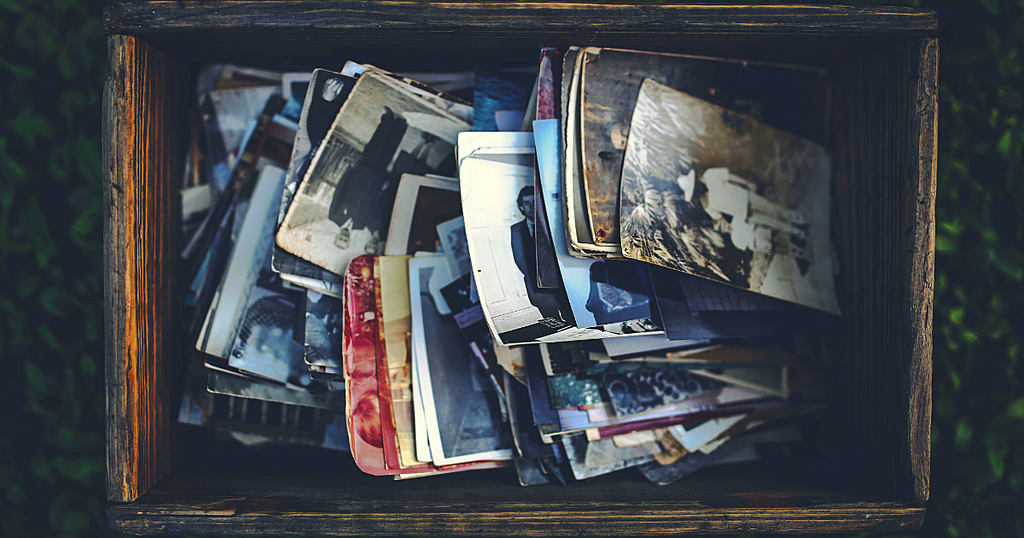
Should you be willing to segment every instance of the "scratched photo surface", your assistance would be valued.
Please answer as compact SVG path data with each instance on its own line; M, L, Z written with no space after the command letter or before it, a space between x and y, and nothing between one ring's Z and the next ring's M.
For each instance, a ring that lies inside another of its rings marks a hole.
M819 142L824 142L828 125L829 82L822 70L802 66L721 59L603 48L587 48L581 53L582 70L580 96L581 155L585 200L595 243L613 245L619 244L619 185L631 116L640 87L645 79L651 79L704 100Z
M342 274L349 260L362 253L383 253L400 178L404 174L433 174L451 176L455 173L454 150L457 133L469 130L471 126L422 98L387 76L368 71L359 77L313 160L305 177L298 189L277 235L277 245L329 271Z
M838 315L839 311L834 289L829 220L831 165L827 151L820 145L650 80L642 85L632 119L622 175L620 228L623 252L627 257L729 284Z

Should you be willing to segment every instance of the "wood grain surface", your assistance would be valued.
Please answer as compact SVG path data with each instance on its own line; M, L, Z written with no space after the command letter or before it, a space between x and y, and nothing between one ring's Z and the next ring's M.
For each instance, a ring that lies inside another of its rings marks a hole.
M603 46L759 59L783 59L795 53L809 62L824 63L837 54L855 55L909 35L928 35L936 30L937 18L933 11L904 8L870 8L835 6L793 6L634 4L459 2L441 3L400 1L368 2L164 2L112 4L105 12L104 22L107 33L136 35L163 49L201 58L288 62L294 64L331 66L355 52L390 53L387 64L391 69L463 69L486 64L490 68L523 65L524 60L534 62L539 47Z
M137 34L242 28L278 32L296 30L335 34L337 30L372 29L380 31L404 30L459 31L487 29L502 34L543 26L552 31L585 27L591 31L614 32L710 31L736 33L786 33L807 34L835 31L842 33L870 33L901 36L934 32L937 18L933 11L901 7L866 7L790 5L760 6L756 5L642 4L530 2L507 3L382 1L378 2L258 2L159 1L153 2L115 4L105 10L104 23L107 33Z
M278 473L246 465L224 470L212 464L188 465L169 476L133 504L110 506L107 519L117 531L150 534L183 533L376 535L609 535L662 535L682 533L899 531L916 528L924 517L924 509L918 505L888 501L868 492L842 488L835 477L814 476L781 466L768 473L743 466L700 473L671 486L655 486L633 473L622 473L564 487L519 487L510 473L482 472L397 482L380 477L333 471L311 472L307 463L302 471L290 466Z
M175 434L179 397L176 390L181 372L174 292L176 261L176 231L180 213L174 179L181 160L178 136L167 136L173 125L182 115L182 103L177 92L184 74L176 63L134 37L113 36L108 39L108 78L104 93L104 157L105 361L107 397L107 471L108 499L113 502L132 501L172 468L182 437Z
M833 406L838 416L838 445L843 447L845 465L859 477L901 500L922 502L928 498L930 439L932 281L934 270L934 217L937 42L931 39L912 39L903 44L844 65L837 73L834 151L836 159L834 216L837 220L837 247L843 268L840 280L845 321L840 344L835 350L838 365Z

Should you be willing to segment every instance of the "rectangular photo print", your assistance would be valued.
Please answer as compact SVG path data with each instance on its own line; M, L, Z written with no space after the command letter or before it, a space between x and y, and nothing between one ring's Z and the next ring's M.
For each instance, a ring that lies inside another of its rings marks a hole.
M633 113L622 173L620 229L623 252L627 257L725 283L838 315L839 309L834 286L833 255L829 225L831 160L823 146L648 79L641 87Z
M497 342L505 345L545 341L564 341L607 337L614 333L577 327L564 289L542 289L537 286L533 219L526 218L534 212L533 168L470 158L462 159L460 174L466 232L475 281L485 316Z
M440 293L440 288L452 281L444 257L414 257L409 261L413 342L427 423L431 459L436 466L487 460L511 460L513 446L509 426L502 420L501 395L487 375L483 364L474 356Z
M414 94L404 86L387 76L369 70L360 76L338 114L327 137L318 150L277 234L277 245L330 271L341 274L350 260L359 254L383 252L400 178L404 174L435 174L453 176L455 170L454 147L458 133L469 130L471 126Z
M385 250L385 255L410 255L419 252L437 252L440 245L440 239L437 234L437 226L461 215L462 211L458 180L453 178L432 177L406 174L401 177L394 205Z

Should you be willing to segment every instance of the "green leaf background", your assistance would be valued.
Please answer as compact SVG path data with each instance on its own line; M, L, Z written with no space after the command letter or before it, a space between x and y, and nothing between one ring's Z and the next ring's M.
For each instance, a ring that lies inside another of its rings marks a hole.
M102 311L101 91L105 75L106 44L100 20L103 0L0 0L0 219L0 359L4 368L0 381L2 435L0 439L0 536L91 536L108 534L104 521L105 488ZM1024 398L1020 353L1024 314L1024 225L1024 167L1021 162L1024 145L1024 0L902 1L854 1L856 5L900 4L939 9L941 23L939 144L934 331L934 362L931 499L925 524L914 536L1024 536L1024 501L1020 496L1024 467Z

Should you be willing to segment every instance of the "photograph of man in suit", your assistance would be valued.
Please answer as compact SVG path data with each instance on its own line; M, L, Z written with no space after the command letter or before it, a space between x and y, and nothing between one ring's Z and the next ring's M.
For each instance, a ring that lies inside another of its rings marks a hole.
M537 286L535 228L533 219L535 198L533 185L527 185L521 189L517 197L517 207L525 218L511 226L511 246L515 263L524 277L524 282L530 302L538 309L544 318L541 323L553 327L566 325L566 320L562 313L571 311L567 299L556 290L541 289Z

